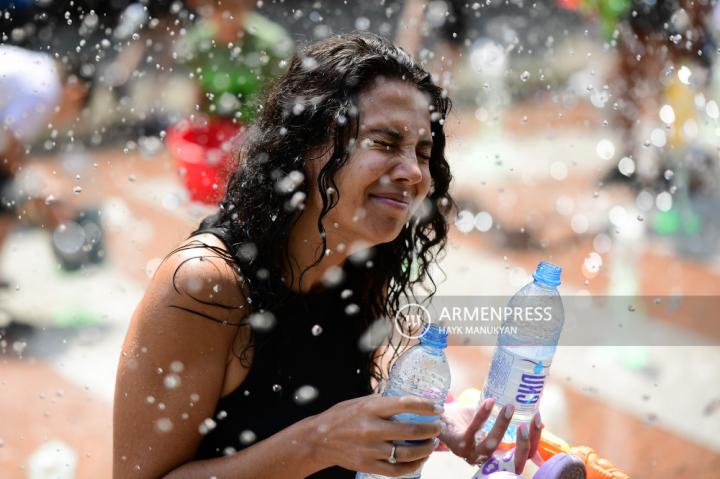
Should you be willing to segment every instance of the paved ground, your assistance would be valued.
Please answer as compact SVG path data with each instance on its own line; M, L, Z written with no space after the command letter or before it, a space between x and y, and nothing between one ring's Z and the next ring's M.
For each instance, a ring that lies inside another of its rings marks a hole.
M111 404L116 361L127 321L159 259L190 231L208 209L186 204L171 161L163 151L147 157L140 153L108 150L37 163L38 169L46 174L46 193L67 196L78 205L101 205L108 234L108 261L100 267L71 275L56 270L46 234L38 230L18 230L3 248L0 266L17 284L0 297L4 318L36 325L33 333L16 328L3 340L0 361L0 478L27 477L26 465L29 455L48 440L61 439L77 456L63 456L59 468L68 471L76 460L76 478L111 477ZM609 163L595 154L597 142L606 135L558 125L554 137L519 122L503 134L477 135L473 118L459 115L449 153L456 175L455 189L465 208L491 212L495 226L524 233L511 242L495 228L487 232L454 233L442 266L448 279L440 286L440 294L509 294L519 287L540 258L549 258L565 266L563 294L605 294L623 287L645 294L667 294L672 291L716 296L720 291L720 269L716 258L694 261L676 256L672 244L647 236L629 246L620 240L604 255L601 269L592 275L582 269L597 234L608 229L602 213L617 202L631 207L634 199L622 190L604 189L594 198L594 175ZM720 352L717 325L649 318L653 328L670 335L686 334L711 345L703 347L569 347L558 350L542 411L547 427L576 444L588 444L637 478L715 477L720 467L720 383ZM449 348L455 394L469 387L482 387L489 360L489 349L459 345ZM428 478L469 477L473 469L445 454L436 454L424 474ZM572 234L569 217L559 216L552 206L560 195L572 198L576 209L589 217L587 234ZM559 158L566 162L567 176L559 181L546 173ZM70 193L80 183L82 194Z

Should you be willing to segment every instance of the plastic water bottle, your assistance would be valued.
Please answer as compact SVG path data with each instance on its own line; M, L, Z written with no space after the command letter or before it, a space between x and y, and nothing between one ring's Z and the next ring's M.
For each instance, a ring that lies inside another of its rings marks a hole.
M503 327L498 338L481 401L490 398L494 399L493 411L479 433L479 437L489 433L502 407L507 404L512 404L515 409L514 416L502 440L505 443L515 443L518 426L523 423L529 423L539 407L539 403L564 322L564 311L562 301L556 288L560 283L561 267L544 261L539 263L533 275L534 281L524 286L511 298L503 312Z
M383 394L385 396L405 396L409 395L421 397L430 400L438 406L443 406L450 387L451 378L448 363L444 351L447 346L447 331L435 324L429 324L422 333L419 344L409 349L396 360L390 371L387 385ZM430 422L439 420L439 416L426 416L408 413L393 415L392 420L404 422ZM386 479L381 475L358 472L355 479ZM421 468L409 475L397 476L406 479L419 479L421 472ZM413 445L423 441L409 440L407 441L395 441L394 445Z

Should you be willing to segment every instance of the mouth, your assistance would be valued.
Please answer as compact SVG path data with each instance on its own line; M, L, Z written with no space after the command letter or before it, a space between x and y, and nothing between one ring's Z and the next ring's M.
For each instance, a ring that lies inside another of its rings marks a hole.
M395 209L405 211L409 208L410 204L408 200L402 200L395 198L393 198L386 196L369 194L369 198L375 202Z

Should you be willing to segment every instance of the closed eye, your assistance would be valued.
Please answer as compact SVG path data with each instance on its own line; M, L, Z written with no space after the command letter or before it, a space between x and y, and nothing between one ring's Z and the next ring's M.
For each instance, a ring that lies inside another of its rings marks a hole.
M387 150L390 150L398 147L395 143L390 143L379 140L372 140L374 143L383 147ZM428 153L422 152L417 152L417 157L421 159L424 162L429 162L432 156Z
M395 147L395 145L378 140L373 140L374 143L380 145L384 147L388 150Z

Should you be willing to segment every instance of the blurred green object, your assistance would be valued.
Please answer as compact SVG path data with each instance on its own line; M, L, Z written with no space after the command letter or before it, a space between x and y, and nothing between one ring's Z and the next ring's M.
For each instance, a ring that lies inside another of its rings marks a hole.
M243 35L236 45L231 44L223 45L216 39L217 34L215 27L211 21L204 19L192 27L178 44L177 49L178 60L190 66L203 94L203 110L212 115L238 119L245 124L249 124L255 119L258 100L264 88L286 70L293 52L293 42L283 27L255 12L249 12L245 17L242 27Z
M600 27L604 36L608 41L612 39L617 23L629 12L631 5L631 0L583 0L582 5L584 9L598 15L599 19Z
M690 210L686 210L681 214L679 208L673 208L668 211L656 213L653 223L654 230L658 235L669 236L678 233L690 236L695 236L699 234L702 226L699 216Z
M94 326L99 324L98 315L80 306L64 306L54 313L53 323L57 326L67 328L79 328L89 326Z
M619 356L621 362L625 368L633 370L641 370L647 368L650 363L650 359L649 348L645 346L637 346L630 348L621 348Z

